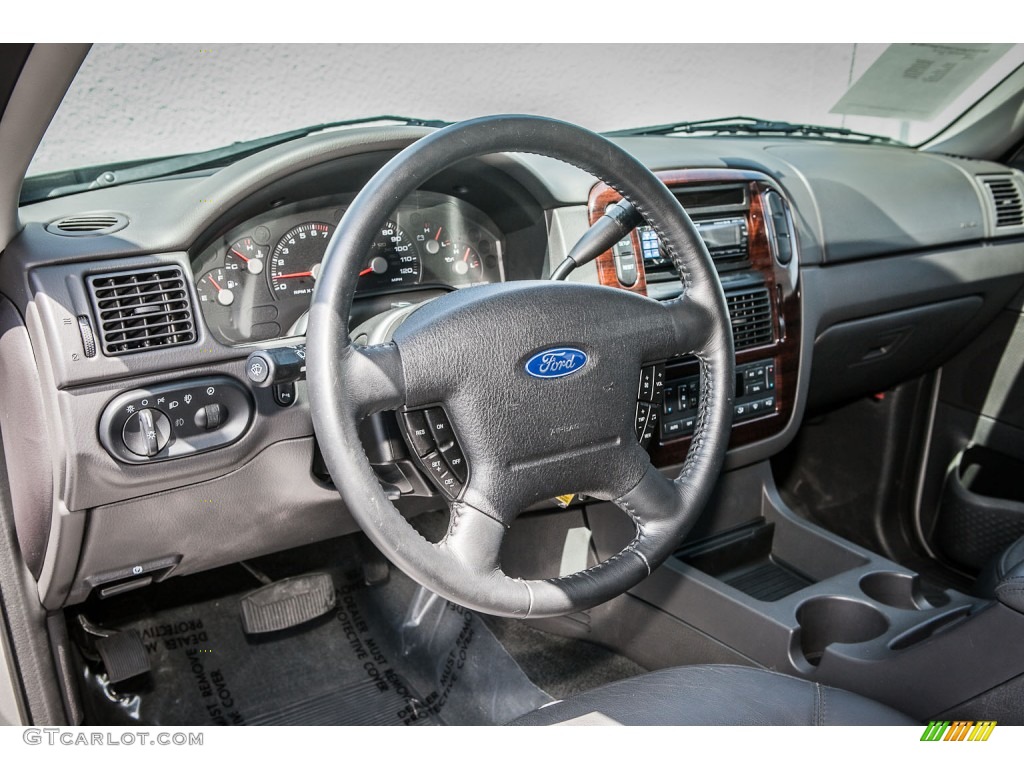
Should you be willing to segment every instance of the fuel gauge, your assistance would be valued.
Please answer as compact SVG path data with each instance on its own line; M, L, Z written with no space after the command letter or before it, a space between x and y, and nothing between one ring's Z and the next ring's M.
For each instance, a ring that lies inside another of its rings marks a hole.
M218 268L206 273L200 280L197 286L200 301L205 304L215 306L228 307L232 305L236 298L236 292L240 285L239 280L224 268Z

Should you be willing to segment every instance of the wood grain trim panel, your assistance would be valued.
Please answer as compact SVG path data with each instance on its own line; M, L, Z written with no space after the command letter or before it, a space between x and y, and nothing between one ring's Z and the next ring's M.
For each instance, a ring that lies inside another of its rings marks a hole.
M733 426L730 449L778 435L788 424L795 406L799 360L801 324L800 286L796 271L775 262L765 216L764 193L770 189L783 193L770 177L757 172L734 169L682 169L657 172L657 176L671 189L689 186L746 183L750 205L747 216L750 269L758 274L768 288L771 301L776 340L772 343L737 352L737 364L769 359L775 362L776 378L776 412ZM616 275L611 251L604 252L596 261L600 283L647 295L647 281L642 262L638 233L634 231L631 235L638 263L638 279L633 287L620 285ZM685 460L691 439L683 437L651 446L652 459L657 466L677 464ZM607 207L620 199L619 193L600 182L591 191L588 202L588 214L591 225L602 215ZM794 254L799 254L799 244L794 241ZM797 232L790 230L795 240Z

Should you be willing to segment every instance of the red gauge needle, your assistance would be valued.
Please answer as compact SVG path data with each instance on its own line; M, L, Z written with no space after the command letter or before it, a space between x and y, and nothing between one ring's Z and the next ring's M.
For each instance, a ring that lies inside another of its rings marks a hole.
M361 277L369 274L373 272L373 267L369 267L365 269L358 273L358 276Z
M434 239L435 241L439 240L439 238L441 234L443 228L439 227L436 234Z
M274 279L277 280L293 278L308 277L312 277L313 273L310 271L306 271L274 276Z
M233 253L243 260L244 262L248 263L249 259L237 250L233 248L231 250L232 254Z
M471 248L467 247L463 257L463 261L467 263L469 258L471 254Z
M214 279L211 275L209 278L210 281L218 291L224 290L219 286L219 285Z

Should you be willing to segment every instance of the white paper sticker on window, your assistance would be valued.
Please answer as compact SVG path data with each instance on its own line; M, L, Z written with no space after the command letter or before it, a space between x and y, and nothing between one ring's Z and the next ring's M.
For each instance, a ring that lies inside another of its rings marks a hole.
M830 111L834 114L856 115L917 120L931 120L963 93L966 88L1013 47L1009 44L895 44L890 46L847 91Z

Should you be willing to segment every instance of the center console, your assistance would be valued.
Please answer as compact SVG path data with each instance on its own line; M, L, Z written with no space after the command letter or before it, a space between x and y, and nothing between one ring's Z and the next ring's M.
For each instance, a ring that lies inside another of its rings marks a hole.
M1024 672L1024 656L1010 639L1024 633L1024 615L998 602L968 595L922 578L919 574L818 527L793 512L778 494L767 462L724 474L709 508L678 551L628 594L626 611L644 603L649 609L634 616L628 627L601 626L601 610L592 611L586 631L578 618L569 632L629 648L661 644L652 657L637 656L650 665L720 662L760 666L857 692L919 718L984 716L984 705L969 702ZM593 504L585 512L598 560L612 556L635 534L631 523L613 504Z
M779 435L793 419L799 366L801 316L798 256L791 211L782 190L772 178L756 172L732 169L697 169L658 172L689 214L710 252L724 289L732 323L737 365L736 393L730 449ZM661 299L675 298L683 288L673 266L661 249L655 231L642 225L597 259L597 270L600 283ZM683 358L668 365L659 434L650 449L656 466L680 464L685 458L695 422L699 376L696 360ZM621 196L611 188L600 183L591 190L587 211L592 224Z

